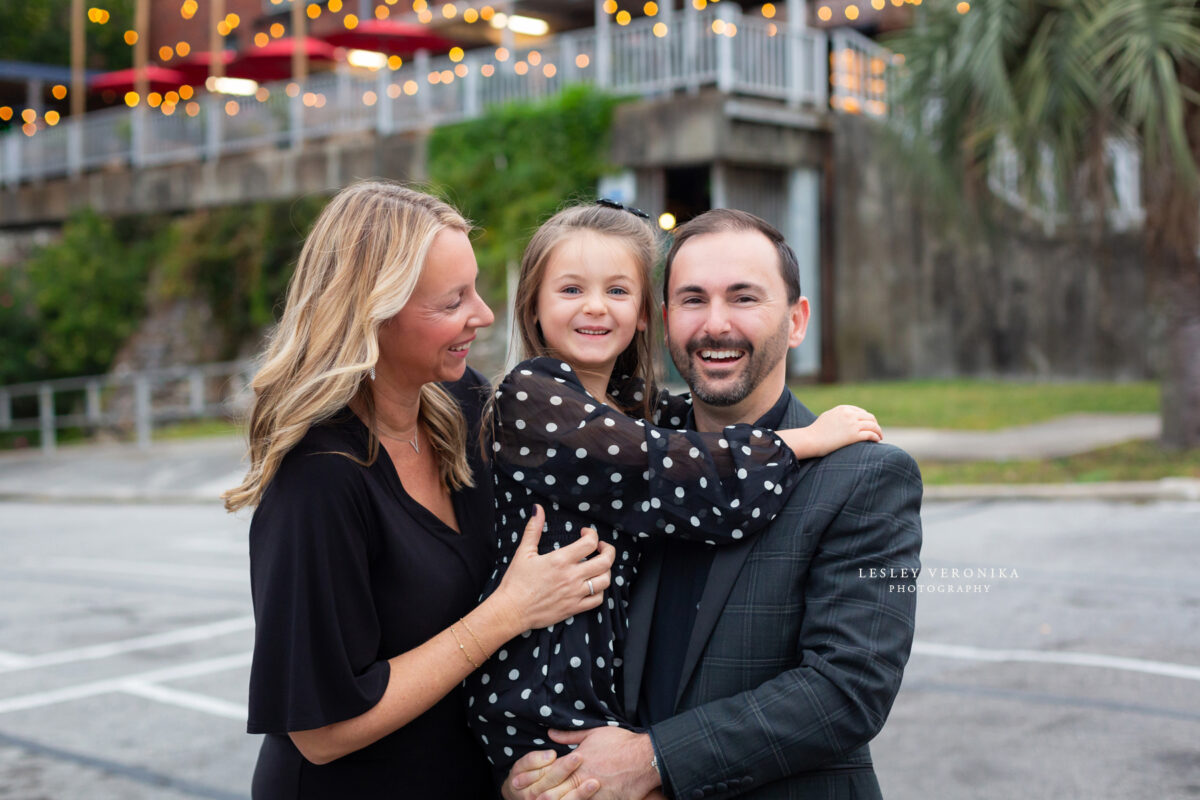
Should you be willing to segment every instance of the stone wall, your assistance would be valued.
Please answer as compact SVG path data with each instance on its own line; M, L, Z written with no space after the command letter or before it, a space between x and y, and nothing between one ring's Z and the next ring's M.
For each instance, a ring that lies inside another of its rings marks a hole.
M1138 236L1113 234L1047 237L1038 226L1014 217L1001 221L991 234L970 234L913 193L879 125L871 120L839 115L834 119L834 303L838 376L842 380L953 376L1005 376L1121 379L1154 377L1160 360L1159 323L1151 302L1141 241Z

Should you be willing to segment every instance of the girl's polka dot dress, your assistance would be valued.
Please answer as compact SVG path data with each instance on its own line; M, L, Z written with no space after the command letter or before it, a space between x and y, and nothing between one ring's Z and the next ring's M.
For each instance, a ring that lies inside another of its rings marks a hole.
M636 574L641 540L651 536L679 536L713 545L733 543L763 528L785 504L797 474L795 456L771 431L738 424L714 435L682 430L688 401L664 394L654 417L668 428L630 417L589 394L568 364L547 357L525 361L504 379L495 394L493 461L496 505L497 565L483 593L486 598L499 584L536 502L545 507L547 519L538 550L544 553L575 541L583 527L592 526L617 549L611 584L599 608L511 640L467 680L469 722L501 780L515 760L529 750L553 748L565 753L568 747L550 742L546 730L626 724L618 695L630 586ZM640 384L614 395L620 402L641 403Z

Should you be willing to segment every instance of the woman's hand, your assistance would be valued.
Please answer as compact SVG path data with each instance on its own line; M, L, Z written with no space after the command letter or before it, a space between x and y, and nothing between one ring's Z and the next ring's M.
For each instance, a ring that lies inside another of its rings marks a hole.
M580 757L572 753L557 759L554 750L526 752L513 766L501 789L501 793L505 800L585 800L595 794L600 788L600 782L594 779L584 780L577 777L577 771L582 762Z
M521 626L519 632L544 627L599 606L603 601L603 593L610 583L615 550L611 544L600 541L596 529L583 528L579 541L543 555L537 553L545 517L542 507L537 504L505 574L493 597L506 604Z
M874 415L859 407L850 405L839 405L822 413L809 427L777 431L778 435L791 448L798 459L823 456L852 443L864 441L882 442L882 431Z

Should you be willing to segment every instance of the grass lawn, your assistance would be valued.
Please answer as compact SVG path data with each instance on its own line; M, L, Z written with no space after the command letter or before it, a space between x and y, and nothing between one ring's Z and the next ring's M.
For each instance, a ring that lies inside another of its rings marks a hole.
M943 462L921 461L919 465L925 484L940 485L986 483L1065 483L1155 480L1170 477L1200 478L1200 449L1185 451L1166 451L1155 442L1131 442L1074 456L1037 461L978 462Z
M1123 413L1157 413L1159 409L1159 388L1156 382L1109 383L1091 382L1014 382L967 380L928 380L819 385L792 384L792 391L816 414L841 403L858 405L874 413L883 426L940 428L964 430L990 430L1042 421L1066 414L1084 412Z
M173 440L220 436L244 436L244 425L220 419L209 419L205 420L197 420L175 423L156 428L153 433L153 439L158 440Z

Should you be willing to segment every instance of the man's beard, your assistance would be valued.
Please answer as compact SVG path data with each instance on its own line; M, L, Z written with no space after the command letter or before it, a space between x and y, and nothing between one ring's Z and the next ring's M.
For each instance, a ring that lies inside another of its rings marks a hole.
M694 397L710 406L725 407L734 405L745 399L786 356L789 330L786 320L775 333L762 343L761 348L756 348L746 339L715 339L707 336L692 340L682 347L669 339L669 351L674 363L691 390ZM701 361L697 355L699 351L708 350L737 349L746 352L745 362L731 382L721 387L708 385L698 366Z

